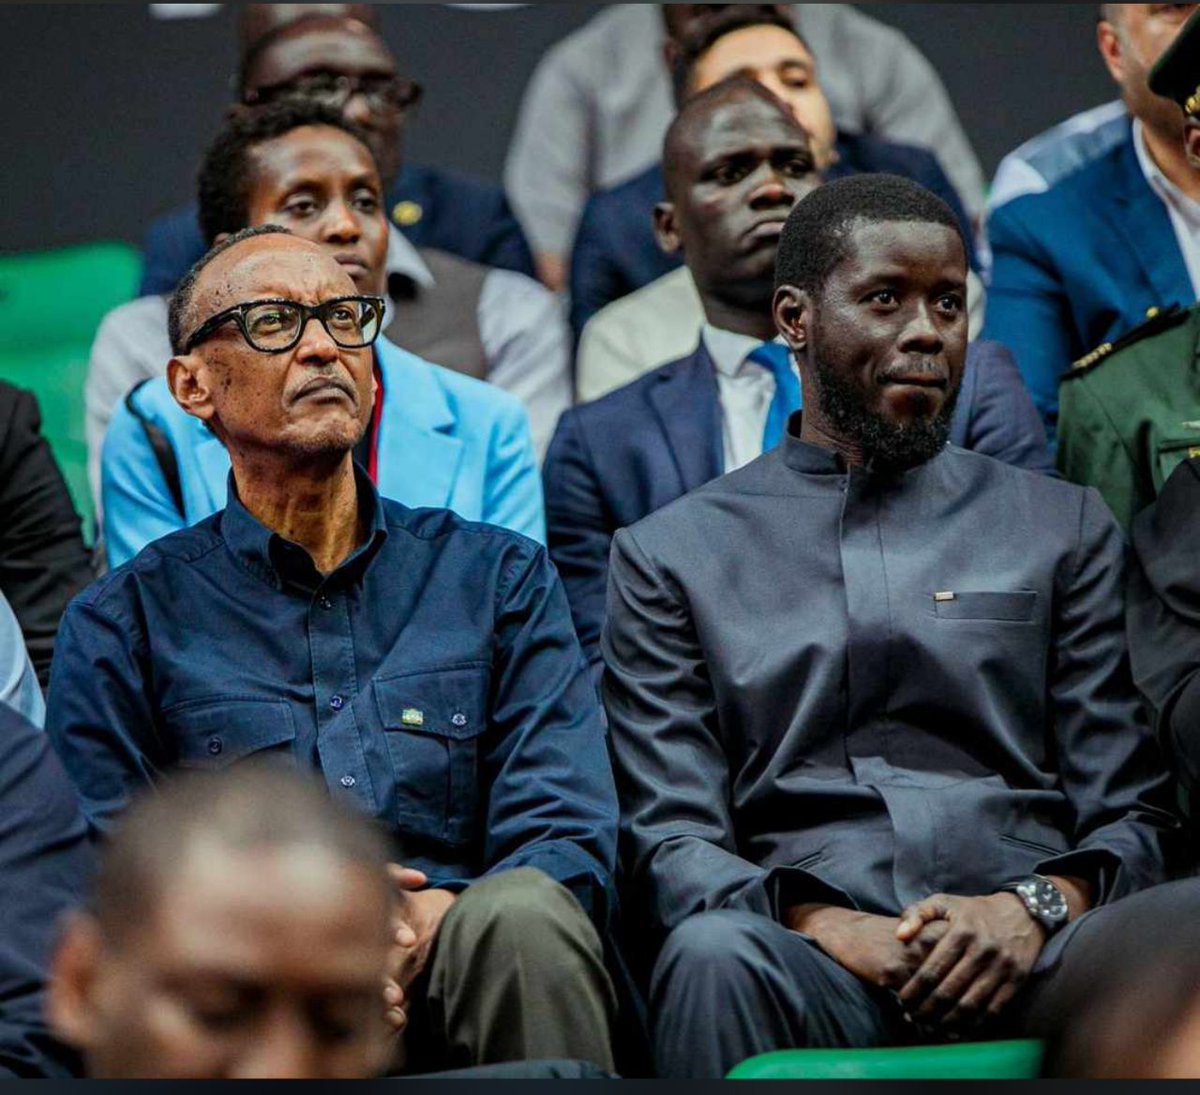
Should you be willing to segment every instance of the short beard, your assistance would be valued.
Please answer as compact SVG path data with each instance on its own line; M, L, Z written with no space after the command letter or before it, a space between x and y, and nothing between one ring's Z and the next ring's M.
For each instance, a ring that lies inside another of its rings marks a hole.
M958 396L958 388L949 391L937 413L908 424L897 423L867 409L861 390L838 373L817 361L814 370L819 389L818 396L821 411L831 427L840 435L860 446L868 466L883 470L907 470L933 459L948 443L951 422Z

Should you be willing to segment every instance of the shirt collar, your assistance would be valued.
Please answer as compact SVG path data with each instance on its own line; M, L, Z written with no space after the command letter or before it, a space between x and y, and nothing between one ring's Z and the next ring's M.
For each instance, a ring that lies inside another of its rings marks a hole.
M1200 204L1183 192L1176 184L1171 181L1154 161L1145 145L1144 128L1140 119L1134 119L1132 129L1135 153L1141 170L1151 188L1161 200L1182 212L1186 212L1193 221L1200 220Z
M399 275L412 280L418 286L423 289L432 288L435 283L434 277L415 246L393 225L389 225L389 236L386 268L388 276Z
M734 377L740 373L748 355L761 346L762 341L754 337L716 327L706 322L702 329L702 340L718 372L727 377ZM777 336L773 341L782 344L782 336Z
M837 450L801 441L799 437L803 411L797 411L790 417L784 443L776 452L781 452L783 460L787 467L797 472L814 475L844 475L865 476L870 479L882 482L895 482L906 479L928 467L944 455L946 448L924 463L900 470L894 469L851 468Z
M243 567L276 589L282 589L287 585L298 585L311 591L326 581L336 578L349 581L361 576L388 535L385 512L378 492L363 469L355 463L354 472L360 510L370 514L369 532L363 543L330 575L321 577L306 551L265 526L246 509L238 496L232 470L228 479L228 501L221 517L221 533L230 551Z

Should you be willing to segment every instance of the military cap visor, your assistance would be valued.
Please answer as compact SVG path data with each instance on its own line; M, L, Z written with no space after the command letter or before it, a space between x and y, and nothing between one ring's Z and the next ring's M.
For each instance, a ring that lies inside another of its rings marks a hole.
M1172 44L1153 67L1149 75L1149 87L1155 94L1176 100L1188 115L1200 115L1200 8L1189 17Z

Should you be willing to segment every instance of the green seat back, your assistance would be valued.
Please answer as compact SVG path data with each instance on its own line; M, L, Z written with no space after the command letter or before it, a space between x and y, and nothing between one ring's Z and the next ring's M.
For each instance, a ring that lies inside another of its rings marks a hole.
M856 1080L955 1079L1028 1079L1038 1077L1043 1051L1043 1043L1033 1040L960 1043L930 1046L860 1049L814 1049L779 1051L755 1057L741 1063L729 1073L728 1079L852 1079Z
M87 478L84 388L92 339L101 320L109 310L135 296L142 261L137 250L123 243L102 242L37 253L0 255L0 379L33 391L41 407L43 432L51 446L89 535L93 528L93 505Z

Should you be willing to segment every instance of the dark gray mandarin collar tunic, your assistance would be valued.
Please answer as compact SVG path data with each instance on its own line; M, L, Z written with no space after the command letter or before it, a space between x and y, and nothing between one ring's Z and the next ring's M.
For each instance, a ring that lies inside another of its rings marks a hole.
M1177 834L1165 771L1130 682L1122 622L1123 542L1098 494L953 448L906 474L887 476L845 467L835 454L788 437L780 448L666 507L615 538L610 575L604 685L622 801L622 836L632 885L664 930L705 908L742 907L778 916L787 905L817 899L889 914L936 891L978 895L1033 871L1088 877L1101 901L1161 881Z

